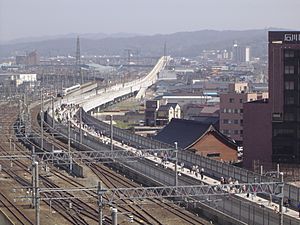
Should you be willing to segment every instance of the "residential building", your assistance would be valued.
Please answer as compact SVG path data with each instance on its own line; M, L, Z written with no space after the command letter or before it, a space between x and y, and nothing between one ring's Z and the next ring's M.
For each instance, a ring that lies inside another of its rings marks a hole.
M254 101L260 99L268 98L268 92L258 93L253 93L249 92L249 87L247 83L234 83L229 85L229 92L227 93L220 94L220 123L219 127L221 132L236 141L241 143L243 140L243 104L247 102Z
M181 111L180 106L176 103L168 103L165 105L161 105L157 111L156 120L156 125L161 126L168 124L171 120L171 119L176 118L181 118Z
M40 61L38 56L37 51L33 51L28 54L19 56L16 56L15 61L16 59L16 65L38 65Z
M245 52L245 47L240 46L235 42L233 46L232 53L232 58L233 62L238 64L244 62L245 62L246 53Z
M245 50L245 62L250 62L251 58L251 52L250 47L246 47Z
M157 111L159 107L159 101L157 100L148 100L150 101L146 101L145 114L145 125L148 126L156 126L156 117Z
M208 120L213 121L213 125L219 128L219 106L218 104L214 105L207 105L191 104L187 104L182 108L182 112L183 116L182 118L190 120L204 121Z
M160 105L160 101L156 100L148 100L150 101L146 101L145 116L145 125L148 126L163 126L170 122L172 118L181 118L181 110L180 106L176 103L168 103L164 105Z

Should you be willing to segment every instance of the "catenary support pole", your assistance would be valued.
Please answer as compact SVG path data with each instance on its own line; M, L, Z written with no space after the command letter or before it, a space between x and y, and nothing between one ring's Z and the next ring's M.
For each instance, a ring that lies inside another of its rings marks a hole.
M39 190L39 181L38 166L38 162L35 162L34 166L35 174L35 207L36 205L35 210L35 225L40 225L40 207Z
M113 207L111 215L112 217L112 225L117 225L117 210L118 209L114 208Z
M284 196L284 185L283 172L280 172L280 182L282 183L281 192L280 205L279 209L280 215L280 223L278 224L282 225L284 224L283 217L284 219L283 212Z
M113 151L113 115L111 115L110 118L110 143L111 151Z
M99 181L98 184L98 202L99 218L99 225L103 225L103 197L101 192L102 186L101 181Z
M177 188L178 184L178 143L176 142L174 142L175 146L175 184L174 184Z
M80 144L82 144L82 132L83 134L82 129L82 108L81 106L79 110L80 124Z
M35 208L35 178L36 180L35 175L35 171L36 173L35 168L35 146L32 146L32 155L31 153L32 161L31 169L32 175L32 207Z
M54 96L52 96L52 127L54 130L55 126L55 113L54 100Z
M41 149L43 152L44 146L44 132L43 128L44 118L44 113L43 109L44 111L43 107L44 109L43 94L43 89L41 89L41 110L40 114L41 124Z
M69 172L71 175L73 167L72 163L73 164L72 160L71 151L71 122L69 119L68 124L68 147L69 163Z
M260 175L263 176L263 165L261 165L260 168Z

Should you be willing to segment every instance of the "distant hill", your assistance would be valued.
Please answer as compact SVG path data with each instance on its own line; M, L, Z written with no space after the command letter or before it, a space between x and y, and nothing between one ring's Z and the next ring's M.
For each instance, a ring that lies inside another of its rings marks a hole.
M67 33L69 34L57 35L42 36L36 37L28 37L15 39L7 41L4 41L0 39L0 45L4 45L15 44L32 42L36 42L48 40L64 39L71 38L77 38L77 36L80 36L80 38L91 39L96 39L111 38L115 38L130 37L141 36L141 34L129 33L114 33L110 34L102 33L85 33L81 34L77 33Z
M92 34L80 35L81 39L81 55L125 55L124 49L131 49L134 51L139 50L141 56L159 56L163 54L163 46L166 41L168 54L175 56L197 56L203 49L230 49L235 40L241 45L246 45L251 47L253 56L265 56L267 52L267 29L261 29L259 30L231 31L204 30L191 32L181 32L163 35L159 34L148 36L140 36L132 34L118 34L109 36L104 34ZM76 46L76 34L70 34L69 36L53 37L46 40L37 40L29 41L27 40L22 43L13 43L0 45L0 57L4 57L13 56L35 50L42 56L71 55L75 56Z

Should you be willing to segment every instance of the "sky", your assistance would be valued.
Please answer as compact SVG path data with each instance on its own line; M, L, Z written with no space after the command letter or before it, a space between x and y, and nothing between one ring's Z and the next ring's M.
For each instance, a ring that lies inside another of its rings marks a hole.
M228 30L262 29L272 27L300 30L300 21L299 16L300 0L104 0L0 0L0 41L17 39L18 38L57 35L72 33L82 34L83 33L105 33L109 34L116 33L156 34L161 33L163 34L184 31L193 31L205 29Z

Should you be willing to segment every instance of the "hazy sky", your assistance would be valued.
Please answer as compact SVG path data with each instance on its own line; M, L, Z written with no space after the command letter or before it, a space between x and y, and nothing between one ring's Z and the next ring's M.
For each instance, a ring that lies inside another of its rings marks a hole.
M163 33L169 33L181 31L191 31L205 29L241 29L275 27L295 29L300 30L300 20L299 16L300 0L183 0L69 0L0 0L0 40L5 40L25 37L51 35L74 33L116 33L120 32L150 34Z

